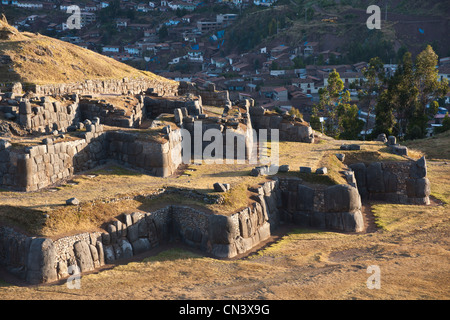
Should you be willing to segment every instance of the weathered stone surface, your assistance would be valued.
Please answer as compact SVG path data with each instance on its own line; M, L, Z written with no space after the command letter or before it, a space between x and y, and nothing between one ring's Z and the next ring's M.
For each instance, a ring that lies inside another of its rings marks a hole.
M431 193L430 182L428 178L420 178L415 181L415 197L417 198L421 198L428 197L430 194Z
M335 185L337 186L332 186L325 189L325 208L327 212L350 212L361 209L361 199L357 189L348 185Z
M216 192L224 192L229 191L231 187L230 184L216 183L214 183L213 187Z
M314 209L314 196L315 190L311 188L301 184L298 185L297 193L296 210L301 211L313 211Z
M379 141L385 143L388 141L386 135L387 134L381 133L383 134L379 134L376 140L377 141Z
M320 174L324 175L327 174L327 169L326 167L323 167L316 169L316 174Z
M234 243L230 244L214 244L212 248L212 254L217 257L222 258L229 258L234 257L237 253L236 245Z
M339 153L337 153L336 156L338 159L339 160L342 162L345 160L345 154Z
M148 251L151 249L151 245L150 241L146 238L141 238L131 243L133 250L133 251L135 255L140 254L144 252Z
M307 167L301 166L300 169L300 173L311 173L312 171L311 167Z
M89 244L84 241L77 241L74 245L74 251L77 264L80 268L81 272L90 271L94 269L94 263L92 257L91 250Z
M212 243L219 244L229 244L233 242L237 235L236 232L236 227L234 223L229 216L215 215L210 215L208 219L209 221L209 236Z
M139 227L138 223L130 225L127 229L127 236L128 240L132 243L138 239L139 237Z
M352 144L346 145L348 144L344 144L340 146L340 149L343 150L361 150L361 146L357 144Z
M388 140L387 142L389 146L395 145L397 144L396 139L396 137L394 136L390 136L389 135Z
M394 154L404 156L402 155L407 156L408 154L408 148L405 146L393 145L395 146L391 146L391 149Z
M66 199L66 204L69 205L79 205L80 203L80 201L76 198L71 198L67 200Z
M422 157L413 164L410 168L410 177L416 179L418 179L423 178L427 176L427 172L426 161L425 157Z
M50 282L57 280L56 266L55 255L55 250L52 239L37 238L31 239L31 242L27 262L27 266L26 281L33 284L37 284L41 283Z
M366 176L367 180L366 184L369 192L379 192L377 193L385 192L384 178L383 173L382 167L380 162L372 162L367 168Z
M115 256L115 251L113 246L111 245L106 245L105 247L104 245L105 262L106 264L110 264L114 263L116 259Z
M129 241L125 239L121 239L118 243L118 247L119 245L121 249L121 259L127 259L132 257L133 255L133 248Z

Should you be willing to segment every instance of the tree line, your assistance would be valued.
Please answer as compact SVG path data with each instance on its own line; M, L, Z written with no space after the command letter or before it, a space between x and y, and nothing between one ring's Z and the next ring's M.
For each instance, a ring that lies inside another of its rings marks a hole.
M316 130L323 130L326 135L341 139L373 139L379 134L394 135L402 139L415 139L424 138L427 134L428 122L436 115L439 105L438 100L444 97L449 90L447 79L439 81L438 74L438 56L429 44L414 60L410 52L405 52L402 59L393 75L387 75L381 59L377 57L370 60L368 67L363 70L364 79L354 85L358 89L359 106L367 111L366 122L360 119L358 106L350 103L350 92L346 90L338 72L334 70L329 74L328 85L319 91L319 102L314 106L310 122L312 127ZM370 135L367 134L370 115L374 113L376 115L374 127ZM366 134L360 135L364 129ZM448 125L444 124L443 131ZM321 117L325 120L322 124Z

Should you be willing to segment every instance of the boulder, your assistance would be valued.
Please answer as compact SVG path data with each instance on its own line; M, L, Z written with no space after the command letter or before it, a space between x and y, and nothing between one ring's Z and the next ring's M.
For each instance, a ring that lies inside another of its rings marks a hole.
M301 168L300 166L300 173L311 173L312 171L311 167L306 167L302 166Z
M340 149L343 150L361 150L361 146L357 144L352 144L346 145L348 144L344 144L340 146Z
M376 140L377 141L379 141L385 143L388 141L386 135L387 134L382 133L380 134L379 134Z
M408 148L406 146L394 145L395 146L391 146L391 149L394 154L402 156L407 156L408 154Z
M66 199L66 204L69 205L79 205L80 203L80 202L77 198L73 197L75 198L71 198L67 200Z
M320 174L324 175L327 174L327 168L325 167L320 167L322 168L318 168L316 171L316 174Z
M424 198L429 196L431 191L430 186L430 182L428 178L421 178L415 180L415 197L420 198Z
M394 136L390 136L389 135L388 140L387 142L389 146L395 145L397 144L396 139L396 137Z
M213 187L216 192L225 192L229 191L231 187L230 184L214 183Z
M339 160L342 162L343 162L345 158L345 154L339 153L337 153L336 156L338 159Z
M212 254L217 257L220 258L231 258L237 255L237 249L235 244L214 244L212 247Z

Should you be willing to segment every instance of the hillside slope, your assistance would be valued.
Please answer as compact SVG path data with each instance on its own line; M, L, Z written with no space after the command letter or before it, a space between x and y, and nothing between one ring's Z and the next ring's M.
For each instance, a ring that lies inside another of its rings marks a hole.
M147 78L158 79L164 82L172 82L172 81L149 72L138 70L113 59L69 43L41 35L26 32L22 33L8 24L4 16L0 20L0 83L8 83L16 81L29 84L39 84L77 82L87 80L98 80L127 78Z

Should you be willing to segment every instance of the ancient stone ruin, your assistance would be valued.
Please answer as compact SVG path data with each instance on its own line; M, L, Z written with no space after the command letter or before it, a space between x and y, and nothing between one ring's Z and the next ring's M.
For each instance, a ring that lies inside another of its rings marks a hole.
M37 86L24 94L21 84L14 85L9 92L1 94L0 110L27 133L22 137L6 136L0 139L0 186L11 190L36 191L60 183L78 173L92 169L109 161L134 168L150 175L165 177L173 175L182 162L181 146L182 130L192 132L198 124L202 133L211 128L219 129L226 143L227 133L232 132L245 147L244 159L248 159L255 136L248 134L254 129L279 129L281 140L314 143L314 135L310 126L301 119L266 112L251 100L231 102L226 91L217 91L213 85L202 88L190 83L180 83L176 86L129 79L111 81L88 81L76 84ZM246 253L269 237L281 223L344 232L362 232L364 227L361 205L364 198L396 202L425 204L429 202L429 183L426 177L426 162L422 159L417 162L354 164L345 173L348 184L328 186L313 185L295 177L268 177L267 181L249 189L252 201L247 207L230 215L209 214L191 207L172 204L154 211L124 214L106 225L103 232L85 233L57 239L30 237L5 226L0 226L0 263L12 273L30 283L45 283L68 277L70 266L77 266L83 272L137 255L164 243L182 242L216 258L232 258ZM205 105L225 108L222 115L209 115L204 109ZM193 191L163 189L157 196L169 192L176 192L182 197L194 195ZM219 185L220 192L227 192L229 186ZM280 166L281 172L290 172L289 166ZM325 168L315 174L327 174ZM77 205L76 199L71 199L70 204Z

